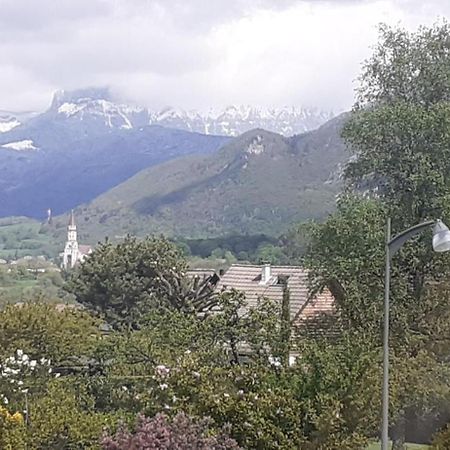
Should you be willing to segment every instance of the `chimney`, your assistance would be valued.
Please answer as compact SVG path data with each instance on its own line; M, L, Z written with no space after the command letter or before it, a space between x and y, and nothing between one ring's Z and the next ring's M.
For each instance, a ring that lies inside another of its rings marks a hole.
M261 277L261 284L266 284L268 283L271 276L271 267L270 263L266 262L264 264L263 262Z

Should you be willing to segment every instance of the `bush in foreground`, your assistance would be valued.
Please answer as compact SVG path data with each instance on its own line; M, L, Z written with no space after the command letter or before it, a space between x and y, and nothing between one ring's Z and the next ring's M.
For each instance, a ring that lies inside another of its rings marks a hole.
M187 448L194 448L200 450L231 450L240 448L236 442L228 436L227 430L223 429L217 434L212 433L209 419L204 419L196 422L184 414L180 413L172 420L163 414L159 414L152 418L148 418L142 415L138 416L136 429L131 432L125 428L120 429L114 436L106 435L102 441L102 448L105 450L136 450L144 448L166 450L173 450Z

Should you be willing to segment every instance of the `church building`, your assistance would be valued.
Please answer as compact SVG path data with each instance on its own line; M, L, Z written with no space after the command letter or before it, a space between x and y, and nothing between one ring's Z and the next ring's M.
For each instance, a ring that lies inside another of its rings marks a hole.
M76 264L81 262L94 251L90 246L86 245L79 245L77 239L77 228L75 222L74 213L72 209L67 229L67 239L64 250L63 257L62 268L66 270L73 268Z

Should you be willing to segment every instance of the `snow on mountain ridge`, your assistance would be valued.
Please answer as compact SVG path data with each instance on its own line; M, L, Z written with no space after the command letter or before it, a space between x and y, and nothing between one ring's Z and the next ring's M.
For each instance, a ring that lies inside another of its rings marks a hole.
M255 128L261 128L287 136L303 133L317 128L333 117L332 113L323 111L313 108L308 108L289 106L278 108L257 107L249 105L229 105L222 109L211 109L207 111L188 110L174 107L166 107L160 110L152 110L142 107L129 105L114 101L108 89L89 88L73 91L57 91L54 95L50 109L45 114L49 114L52 119L81 121L90 129L104 130L115 129L128 129L141 128L147 125L156 125L206 134L232 136L236 136ZM5 122L0 115L0 133L7 131L20 124L15 122Z
M274 108L262 108L246 105L231 105L220 111L211 111L204 113L193 110L186 111L178 108L166 108L159 112L150 113L150 123L202 133L235 136L254 128L262 128L285 135L299 134L317 128L325 122L333 117L333 113L312 109L294 107Z
M54 102L50 111L56 110L57 115L80 120L88 120L90 119L99 120L108 128L132 129L136 126L141 126L149 122L148 112L145 108L135 107L128 105L115 103L109 100L96 98L94 99L82 97L71 101L61 103L59 102Z
M12 142L6 144L2 144L1 147L17 151L25 151L36 150L37 148L34 144L32 140L28 139L20 141Z
M21 124L21 122L17 120L17 118L7 115L9 116L0 116L0 133L4 133L13 129Z
M63 114L69 117L75 114L81 110L82 110L84 106L82 105L78 105L74 103L69 103L67 102L62 104L62 105L58 107L57 111L59 114Z

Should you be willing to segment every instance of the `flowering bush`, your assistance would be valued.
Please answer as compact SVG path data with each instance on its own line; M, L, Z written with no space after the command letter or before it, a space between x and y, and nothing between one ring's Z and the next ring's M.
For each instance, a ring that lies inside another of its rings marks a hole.
M25 407L24 397L30 390L34 391L43 386L52 376L52 368L50 367L51 361L44 358L37 360L32 359L19 348L14 355L6 358L0 365L0 402L6 405L12 402L17 407L21 406Z
M183 413L179 413L172 421L165 414L159 414L152 418L148 418L142 415L138 416L137 423L135 431L131 432L125 428L120 429L114 436L104 435L102 442L102 446L104 450L137 450L146 448L150 449L171 450L194 448L198 450L226 450L239 449L238 443L229 437L226 429L222 429L219 433L213 434L210 427L211 421L207 419L195 421L190 418Z

